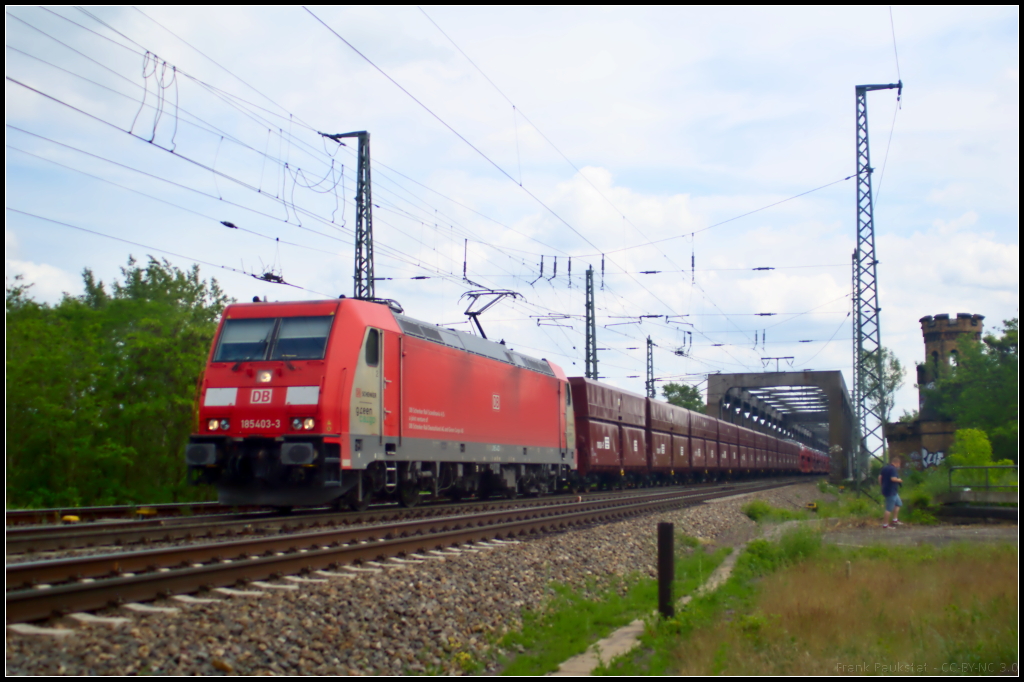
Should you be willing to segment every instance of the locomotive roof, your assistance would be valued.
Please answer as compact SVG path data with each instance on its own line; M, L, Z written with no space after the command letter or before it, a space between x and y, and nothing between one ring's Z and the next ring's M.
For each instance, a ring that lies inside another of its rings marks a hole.
M556 376L546 360L540 360L508 349L504 344L490 341L468 333L444 328L400 314L393 315L405 334L479 355L551 376Z

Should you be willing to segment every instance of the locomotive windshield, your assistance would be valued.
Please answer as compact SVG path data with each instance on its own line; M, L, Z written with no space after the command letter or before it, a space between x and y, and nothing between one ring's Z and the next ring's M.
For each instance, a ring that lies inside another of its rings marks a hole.
M215 362L228 362L274 360L303 360L324 359L326 342L330 332L333 316L308 317L233 319L225 322L213 360Z
M319 317L304 317L282 318L276 340L271 353L270 360L303 359L320 359L324 357L326 343L331 327L333 316L323 316Z

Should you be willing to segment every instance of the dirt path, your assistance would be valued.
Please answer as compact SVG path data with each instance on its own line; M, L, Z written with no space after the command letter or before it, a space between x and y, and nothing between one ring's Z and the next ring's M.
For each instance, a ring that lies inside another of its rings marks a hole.
M825 532L823 538L825 542L843 546L864 546L874 544L897 545L914 545L929 544L940 546L957 542L982 542L1018 544L1019 533L1017 524L975 524L959 525L945 524L925 526L915 526L903 525L892 530L882 529L878 524L856 527L833 526L833 522L826 520L820 522Z

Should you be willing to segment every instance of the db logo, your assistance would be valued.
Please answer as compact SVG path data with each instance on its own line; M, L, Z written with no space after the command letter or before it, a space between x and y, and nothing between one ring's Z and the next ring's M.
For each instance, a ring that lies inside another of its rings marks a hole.
M251 394L250 403L253 404L267 404L271 403L272 395L272 389L253 389Z

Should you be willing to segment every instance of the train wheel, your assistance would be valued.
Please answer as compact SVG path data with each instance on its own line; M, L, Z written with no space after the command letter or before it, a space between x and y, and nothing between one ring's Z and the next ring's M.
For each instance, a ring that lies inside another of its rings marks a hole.
M367 510L371 502L372 494L370 493L366 493L361 500L357 500L354 496L348 501L349 508L353 511L362 512Z
M417 506L420 500L420 496L418 488L411 484L401 485L399 489L399 502L404 507L411 508Z

